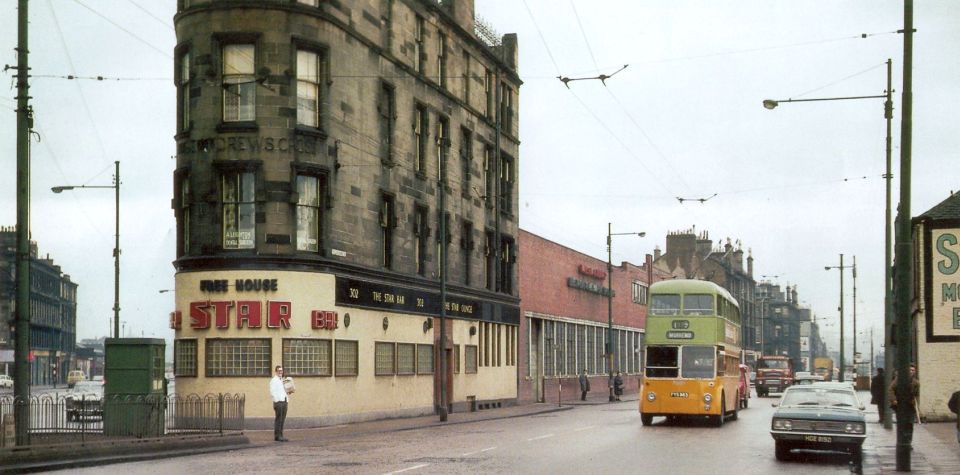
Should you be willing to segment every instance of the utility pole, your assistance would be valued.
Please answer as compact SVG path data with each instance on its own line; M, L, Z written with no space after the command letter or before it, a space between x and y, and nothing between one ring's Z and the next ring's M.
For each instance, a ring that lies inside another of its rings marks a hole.
M857 372L858 368L857 351L857 344L858 336L856 323L857 293L856 281L857 279L856 257L854 254L853 259L852 271L853 283L853 305L852 309L853 329L853 348L854 384L855 386L857 384L856 379L860 376Z
M898 217L896 225L896 263L895 278L896 332L897 380L896 395L899 402L896 412L897 416L896 471L910 471L914 412L913 405L906 402L913 399L910 386L909 367L913 350L911 335L913 326L911 311L911 296L913 247L911 231L911 161L912 139L912 90L913 0L904 0L904 47L903 76L900 169L900 201Z
M446 158L445 143L439 143L438 190L438 204L440 252L440 285L439 348L438 352L439 358L439 374L438 383L440 387L439 396L439 420L445 423L448 419L447 388L446 329L446 307L447 259L448 253L447 244L447 228L445 207L446 185Z
M30 412L28 407L30 392L30 363L29 358L30 346L30 260L30 131L32 127L32 111L29 105L28 84L29 73L28 58L28 0L18 0L17 91L17 249L16 256L17 288L15 309L16 321L15 365L14 388L15 412L15 437L17 446L29 445Z
M884 299L884 365L885 369L884 378L884 390L888 389L891 382L893 365L892 334L893 315L892 306L892 279L891 244L892 240L891 219L892 197L891 198L892 134L893 104L892 99L892 59L888 58L887 63L887 84L885 105L886 133L886 173L885 177L886 189L885 224ZM892 429L892 419L889 407L880 407L880 412L884 428Z

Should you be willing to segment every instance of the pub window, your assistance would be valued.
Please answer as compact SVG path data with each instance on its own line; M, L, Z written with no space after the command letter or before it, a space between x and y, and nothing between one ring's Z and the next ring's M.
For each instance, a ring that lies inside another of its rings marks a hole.
M396 120L395 97L394 87L386 83L381 83L380 94L377 102L380 146L380 158L385 163L393 163L394 130Z
M223 210L223 248L228 249L254 249L255 221L255 173L247 171L229 171L222 174L222 181L221 198Z
M322 218L321 206L323 193L323 186L322 179L318 176L298 174L296 178L296 189L298 197L296 208L296 215L297 229L296 240L297 250L316 252L320 250Z
M396 226L396 220L394 199L391 195L383 194L381 200L381 208L379 212L379 225L381 233L381 265L387 269L392 269L393 253L393 232Z
M414 223L415 253L416 271L418 275L425 275L426 269L426 261L427 247L429 232L427 208L422 206L416 206L415 212Z
M191 72L191 54L188 49L182 53L178 59L179 63L177 83L178 104L180 108L178 119L178 131L185 131L191 128L190 102Z
M577 369L576 374L581 374L583 370L587 369L586 360L586 352L587 348L586 343L586 339L587 327L582 325L577 325Z
M461 366L461 362L460 345L455 344L453 347L453 373L458 375L461 371L460 366Z
M397 367L397 375L411 375L416 373L416 345L411 343L397 343L396 353Z
M556 330L554 344L557 368L556 373L559 377L568 373L566 366L566 349L565 345L566 337L566 324L558 321L555 326Z
M251 44L228 44L223 47L223 68L222 72L223 80L223 122L248 121L255 120L256 91L255 64L255 46Z
M464 357L464 373L469 374L476 374L478 370L477 366L478 364L477 351L478 349L476 345L465 345L464 350L465 350Z
M323 58L318 52L307 50L297 50L297 124L315 128L319 128L322 101L321 74L321 69L323 65Z
M358 373L358 341L337 340L335 344L335 376L356 376Z
M197 376L197 339L174 339L174 372L175 376L186 376L193 377Z
M576 374L578 370L577 359L577 338L578 330L577 325L570 323L566 323L566 339L565 343L566 351L566 362L567 372L571 374Z
M414 43L414 67L417 73L423 74L425 70L426 54L424 46L424 39L425 21L423 17L417 15L415 20Z
M434 371L434 354L433 352L434 346L430 344L417 344L417 374L432 374Z
M414 170L420 177L425 176L426 172L426 164L428 124L428 118L426 106L418 103L415 107L414 125L415 145L414 151L415 155L414 160Z
M394 375L396 372L396 361L395 354L396 346L394 343L384 342L375 342L375 375Z
M319 0L297 0L297 3L299 3L311 6L318 6L318 4Z
M223 339L207 338L205 342L206 350L205 364L207 377L216 377L225 376L230 377L271 376L271 339Z
M437 64L438 82L442 88L447 88L447 41L444 35L440 34L438 38Z
M324 339L283 339L282 362L285 374L291 376L328 376L332 375L331 352L331 341Z

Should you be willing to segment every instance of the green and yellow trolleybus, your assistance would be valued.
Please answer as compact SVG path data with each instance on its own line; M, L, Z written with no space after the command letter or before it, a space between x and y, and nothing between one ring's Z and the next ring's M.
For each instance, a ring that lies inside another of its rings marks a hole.
M741 321L739 305L727 290L709 281L691 280L670 280L655 283L649 288L650 302L646 323L645 369L639 406L642 425L651 425L654 416L666 416L668 420L686 416L707 417L715 426L721 426L726 418L737 419L739 406L738 381L741 350Z

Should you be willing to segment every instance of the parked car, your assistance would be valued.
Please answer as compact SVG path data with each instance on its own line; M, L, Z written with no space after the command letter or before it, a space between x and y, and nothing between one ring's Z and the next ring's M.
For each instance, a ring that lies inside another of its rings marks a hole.
M794 378L794 384L811 384L815 382L823 381L823 377L821 375L815 374L808 372L797 372Z
M104 392L103 383L96 381L80 381L75 384L67 394L66 401L66 412L68 421L76 421L87 417L102 418L103 414L103 407L102 403Z
M0 387L7 388L12 388L13 386L13 379L8 375L0 375Z
M67 380L68 386L72 388L77 382L87 380L86 376L82 370L71 370L68 374Z
M741 364L739 367L740 371L738 388L739 402L740 408L744 409L748 407L748 403L750 396L749 367L746 365Z
M848 384L827 382L820 382L813 384L792 386L786 389L772 418L770 434L775 441L775 455L778 460L788 460L792 450L815 450L840 452L849 454L855 467L860 470L862 458L862 446L866 436L864 408L852 386Z

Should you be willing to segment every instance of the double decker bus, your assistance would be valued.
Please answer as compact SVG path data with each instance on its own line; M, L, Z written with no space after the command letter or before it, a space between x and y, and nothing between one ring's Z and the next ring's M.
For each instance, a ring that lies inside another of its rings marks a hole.
M709 281L691 280L671 280L654 283L649 289L650 303L646 323L646 364L639 406L642 425L651 425L654 416L665 416L670 420L685 416L706 417L713 425L721 426L726 418L737 419L739 406L738 382L741 351L741 317L738 303L725 289Z

